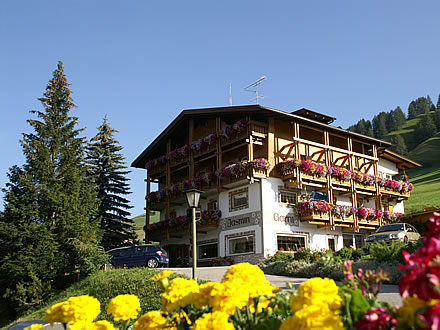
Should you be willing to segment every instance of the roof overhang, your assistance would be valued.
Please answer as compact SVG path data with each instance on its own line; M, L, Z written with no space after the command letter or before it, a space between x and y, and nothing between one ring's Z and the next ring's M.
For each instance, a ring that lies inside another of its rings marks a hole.
M422 165L405 157L398 154L387 149L383 149L378 151L378 155L379 157L390 161L396 164L397 168L400 170L404 170L412 168L421 167L422 167Z
M220 114L224 117L230 116L233 117L238 114L247 115L257 115L271 117L279 120L296 121L304 123L308 125L327 130L334 133L353 137L363 141L376 144L380 147L390 146L391 143L368 136L357 133L337 127L332 126L318 121L291 113L258 105L244 105L240 106L235 106L208 108L192 109L183 110L147 148L132 162L131 166L138 168L145 168L147 160L151 157L151 153L168 137L178 130L178 125L192 118L197 118L201 116L206 118L215 117Z

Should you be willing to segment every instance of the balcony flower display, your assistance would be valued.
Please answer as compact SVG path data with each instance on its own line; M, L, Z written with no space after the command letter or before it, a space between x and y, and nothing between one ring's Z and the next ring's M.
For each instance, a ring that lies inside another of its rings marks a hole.
M166 156L162 155L164 156L161 156L152 160L149 160L146 164L146 168L149 170L155 167L166 164L167 160Z
M241 161L224 167L220 169L215 172L217 177L221 179L225 177L230 177L234 176L237 177L241 175L245 170L249 168L249 163L246 159L245 161Z
M329 167L327 170L327 175L340 179L342 181L349 181L352 177L352 172L344 168L333 166L334 167Z
M357 210L357 209L351 206L345 205L333 205L332 210L333 214L338 217L342 218L350 216L356 214Z
M376 181L376 177L374 175L368 174L361 172L357 171L352 173L352 179L356 182L362 184L363 184L366 186L371 186L375 185Z
M395 213L391 211L385 211L383 216L383 220L384 219L390 222L397 222L399 217L400 217L404 214L402 213Z
M309 200L311 201L300 202L298 205L298 210L300 214L309 214L313 212L315 212L328 213L332 208L332 204L322 201L315 201Z
M191 144L191 150L194 151L200 151L212 145L215 145L217 141L217 137L216 133L212 133L204 137L199 139L195 141Z
M308 160L301 160L300 169L303 172L310 175L316 175L314 176L324 177L327 173L327 169L325 165L315 162Z
M277 164L276 168L277 172L281 174L282 175L286 175L290 174L297 168L301 165L301 161L297 160L288 160Z
M222 214L220 210L206 210L202 212L201 213L201 218L202 222L204 221L208 222L209 221L216 221L220 219Z
M189 155L190 149L191 148L187 145L185 145L181 147L173 150L166 154L166 156L167 160L172 161L176 160L179 158L185 157Z
M221 136L225 137L226 138L230 138L239 134L245 130L247 126L247 122L244 120L240 120L235 123L231 125L226 126L225 128L221 130Z
M270 163L267 159L261 158L257 158L259 159L253 159L255 160L251 161L252 165L253 168L258 169L266 169L270 168Z

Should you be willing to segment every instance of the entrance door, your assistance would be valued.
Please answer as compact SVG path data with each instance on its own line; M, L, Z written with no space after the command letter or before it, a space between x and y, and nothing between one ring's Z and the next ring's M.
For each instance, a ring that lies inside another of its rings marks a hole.
M185 267L189 266L189 246L187 245L170 245L168 246L169 266L172 267Z

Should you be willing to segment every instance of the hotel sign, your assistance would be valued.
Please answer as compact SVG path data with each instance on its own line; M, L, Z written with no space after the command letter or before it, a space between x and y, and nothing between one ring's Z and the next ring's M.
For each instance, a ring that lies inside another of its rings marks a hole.
M298 215L297 217L294 213L290 213L286 215L281 215L277 213L274 213L273 216L273 220L278 223L284 223L288 225L299 227L299 222Z
M259 211L257 212L253 212L235 216L226 218L220 220L220 225L223 231L224 230L233 228L248 227L246 226L259 225L261 222L261 212Z

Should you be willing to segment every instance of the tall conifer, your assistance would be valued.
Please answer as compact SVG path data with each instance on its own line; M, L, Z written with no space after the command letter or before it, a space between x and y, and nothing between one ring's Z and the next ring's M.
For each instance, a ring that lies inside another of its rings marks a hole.
M128 182L130 180L125 176L131 172L127 168L124 162L124 157L119 153L123 149L114 137L114 133L119 132L110 127L105 116L102 125L98 127L98 132L96 136L92 138L87 149L87 158L91 172L96 184L100 203L98 215L101 217L101 227L103 230L103 238L101 244L106 249L132 244L136 239L133 220L129 218L130 214L128 210L133 207L129 205L129 201L124 196L130 194Z
M70 274L84 266L83 257L80 250L85 246L96 246L100 237L99 225L90 221L94 216L98 206L94 184L88 176L84 162L84 139L79 136L82 130L76 128L78 118L69 116L70 111L75 107L70 95L69 85L64 74L63 66L60 61L40 101L44 110L30 112L38 118L27 120L33 131L22 135L21 143L25 159L24 166L13 166L9 172L9 182L4 190L4 210L0 218L0 281L11 304L16 310L38 304L49 294L51 285L65 278L64 274Z

